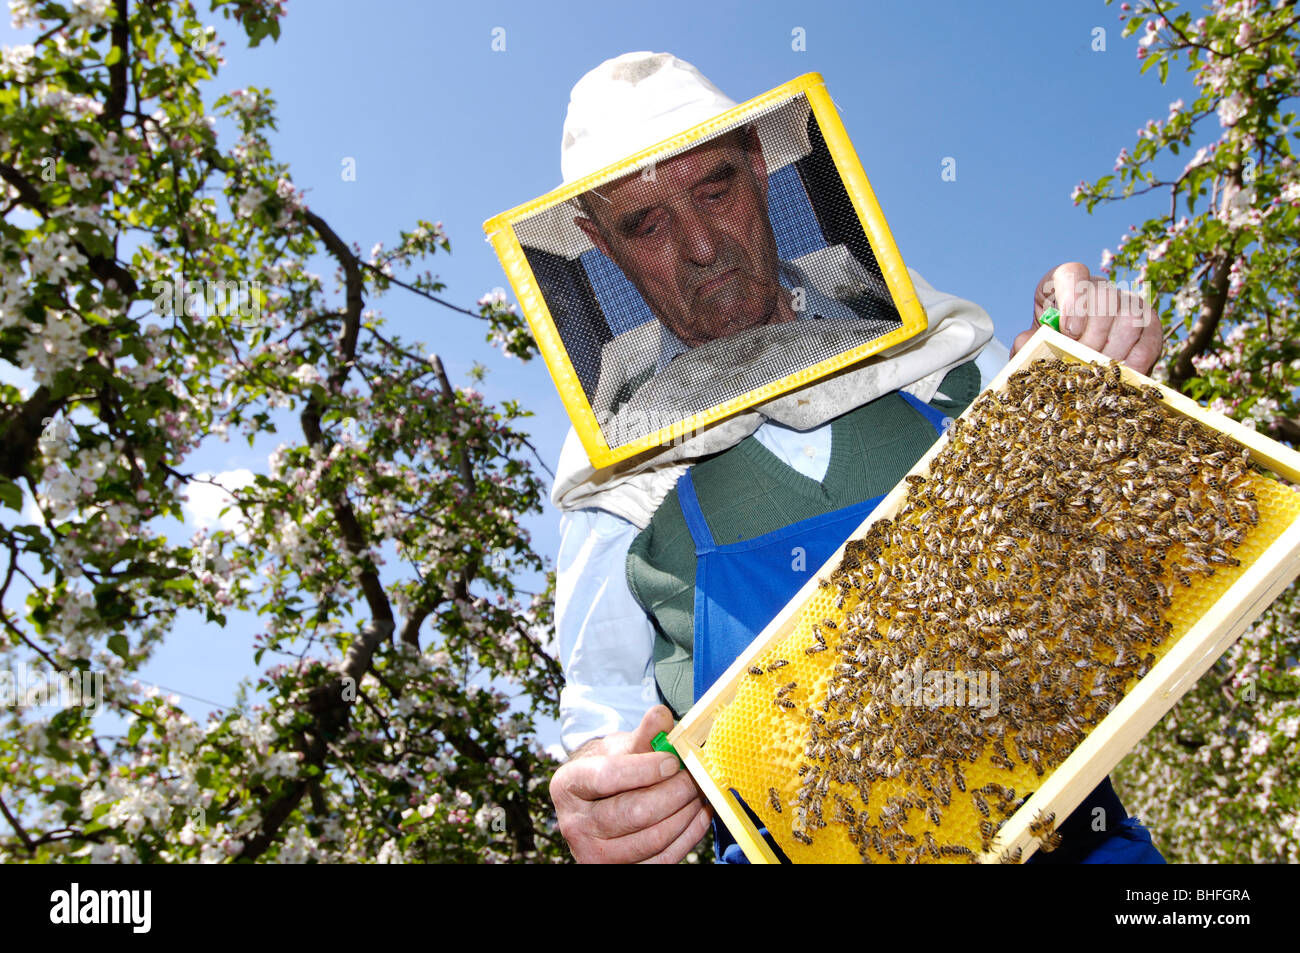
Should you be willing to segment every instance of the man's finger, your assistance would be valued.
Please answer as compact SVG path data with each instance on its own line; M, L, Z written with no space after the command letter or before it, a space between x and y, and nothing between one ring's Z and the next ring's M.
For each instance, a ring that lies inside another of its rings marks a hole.
M657 705L648 710L643 717L637 728L632 734L632 743L631 752L635 753L652 750L651 743L656 735L662 731L671 731L674 723L671 711L665 705Z
M1077 262L1061 264L1053 272L1054 293L1058 309L1062 315L1060 323L1062 332L1077 340L1082 336L1087 317L1080 313L1080 308L1087 303L1081 300L1080 290L1086 288L1086 282L1091 278L1087 266Z
M1129 366L1142 373L1149 374L1159 359L1163 348L1164 336L1162 323L1152 307L1148 304L1146 309L1149 313L1147 322L1141 330L1141 335L1137 343L1132 349L1125 361Z
M650 861L661 855L665 856L675 843L691 832L693 827L699 824L701 811L707 812L698 799L693 799L675 812L652 826L633 832L621 837L606 840L603 847L609 854L620 858L620 862L629 863ZM702 830L691 843L692 846L704 834Z
M607 736L604 751L608 754L646 753L653 750L651 744L655 736L662 731L671 731L674 724L672 712L665 705L656 705L647 711L634 731L618 733Z
M622 830L613 836L591 827L584 831L587 849L598 857L601 862L630 863L645 861L666 851L696 822L703 804L701 798L696 791L694 796L668 813L642 828L634 830Z
M1121 292L1118 296L1116 316L1111 323L1103 346L1099 350L1105 355L1118 361L1125 362L1142 335L1145 322L1141 298L1128 292Z
M1047 308L1053 306L1056 300L1054 294L1055 284L1052 271L1049 271L1042 276L1035 289L1033 314L1036 322Z
M1081 332L1073 336L1083 345L1099 352L1104 349L1109 338L1112 327L1116 322L1116 313L1118 309L1118 290L1112 285L1098 279L1092 279L1075 289L1079 292L1076 307L1083 320Z
M568 798L581 801L596 801L612 797L621 793L651 787L679 774L689 775L681 769L674 755L655 752L613 756L600 755L575 759L562 766L556 777L562 772L564 784L552 795L558 799ZM557 811L562 806L557 803Z
M665 849L658 854L641 862L649 864L678 864L704 836L708 829L712 816L710 808L705 804L699 810L686 829Z
M606 840L618 838L653 827L677 813L689 803L699 801L702 796L689 773L684 771L652 787L627 791L614 796L598 800L588 805L587 829L591 836Z

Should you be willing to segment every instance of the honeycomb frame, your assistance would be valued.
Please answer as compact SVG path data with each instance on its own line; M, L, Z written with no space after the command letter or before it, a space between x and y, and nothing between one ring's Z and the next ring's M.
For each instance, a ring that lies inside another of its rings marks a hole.
M1287 521L1266 546L1251 545L1252 535L1239 553L1243 562L1226 587L1221 581L1197 588L1174 606L1203 601L1205 590L1218 593L1208 605L1195 605L1200 614L1159 648L1155 665L1133 686L1115 708L1094 727L1066 759L1037 783L1033 794L1001 827L980 860L994 863L1007 852L1028 860L1040 842L1030 829L1035 817L1053 812L1058 819L1068 816L1300 572L1300 493L1294 502L1287 497ZM700 786L751 862L777 863L778 859L722 779L711 775L706 744L717 716L736 698L754 661L808 629L807 611L822 596L821 581L829 579L845 553L842 545L677 725L669 737ZM1225 417L1208 412L1196 402L1124 366L1120 374L1128 384L1158 387L1167 410L1193 419L1248 449L1256 465L1300 484L1300 454ZM986 389L999 392L1013 374L1040 359L1105 364L1107 358L1044 326ZM893 516L903 505L909 486L906 475L849 537L858 540L878 520ZM949 442L945 433L907 475L928 475L931 461ZM782 843L791 859L798 863L803 849ZM753 751L764 751L763 739L746 739ZM754 810L768 814L764 803L753 803Z

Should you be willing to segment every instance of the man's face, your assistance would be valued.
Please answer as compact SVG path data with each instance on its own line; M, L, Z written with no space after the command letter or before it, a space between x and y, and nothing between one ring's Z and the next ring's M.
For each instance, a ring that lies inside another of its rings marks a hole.
M776 245L766 206L767 174L756 132L749 130L747 147L738 144L736 135L727 135L655 165L652 174L639 172L587 196L586 203L597 219L575 218L575 223L629 278L657 317L690 347L764 324L794 319L778 279Z

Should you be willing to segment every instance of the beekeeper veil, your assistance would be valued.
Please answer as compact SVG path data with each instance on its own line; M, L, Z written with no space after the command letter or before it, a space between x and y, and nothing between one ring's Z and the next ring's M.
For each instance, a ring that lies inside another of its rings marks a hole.
M820 75L808 74L737 106L692 66L668 54L632 53L607 61L583 77L573 89L562 140L562 187L486 223L485 228L501 258L593 469L680 443L758 404L781 413L781 397L889 349L904 350L927 330L927 316ZM950 353L908 380L888 378L892 390L957 361Z

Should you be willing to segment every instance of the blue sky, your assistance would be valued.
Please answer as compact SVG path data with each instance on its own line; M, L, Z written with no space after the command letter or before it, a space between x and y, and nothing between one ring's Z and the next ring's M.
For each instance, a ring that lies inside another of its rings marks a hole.
M1139 78L1135 39L1122 39L1117 7L1098 2L885 4L664 2L637 4L293 0L280 41L247 51L226 21L213 21L230 45L212 94L250 85L272 89L280 124L273 143L314 210L363 250L421 219L444 222L454 253L428 262L447 284L446 297L464 306L507 281L480 228L484 220L559 185L559 141L570 87L583 73L607 57L633 50L670 51L694 64L738 102L806 72L822 72L906 263L938 288L978 302L992 315L1004 343L1029 324L1033 284L1051 266L1076 259L1096 271L1103 248L1114 248L1126 226L1159 211L1161 199L1139 200L1089 216L1069 199L1074 184L1110 173L1117 153L1149 118L1165 118L1171 100L1195 98L1180 72L1162 88L1153 71ZM553 464L568 425L544 364L507 361L483 341L483 325L398 290L376 303L396 333L435 346L456 384L476 361L490 368L484 391L489 399L516 398L538 415L531 425L539 452ZM248 628L236 626L224 633L196 627L177 633L146 672L155 682L204 698L230 703L236 680L252 670ZM233 443L217 444L194 463L213 472L265 466L265 458ZM554 552L557 514L529 521L539 552ZM945 158L956 160L956 181L940 178ZM354 182L340 175L346 159L356 160ZM190 713L202 717L210 706L185 699ZM792 49L795 30L802 30L805 50ZM19 39L5 25L0 42Z

